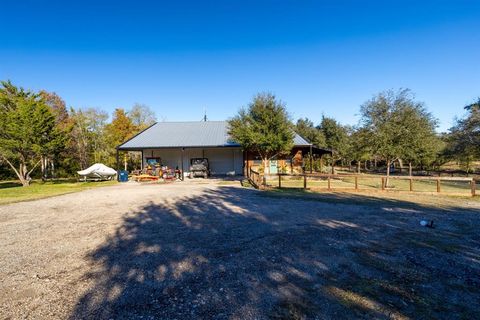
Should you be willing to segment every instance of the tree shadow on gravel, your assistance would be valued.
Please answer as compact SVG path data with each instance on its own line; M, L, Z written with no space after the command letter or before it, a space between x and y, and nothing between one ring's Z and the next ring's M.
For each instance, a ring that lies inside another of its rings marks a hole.
M432 230L417 226L420 217L446 218L455 208L448 211L434 210L392 200L364 199L370 206L349 206L332 198L332 203L286 198L271 199L254 190L232 187L222 187L214 190L206 189L200 196L188 197L162 204L150 203L139 211L125 214L123 223L109 239L87 257L91 264L90 272L84 275L84 281L93 281L93 285L78 302L70 319L262 319L271 318L276 319L401 318L430 318L475 317L477 311L475 305L480 299L480 260L478 228L479 224L478 213L465 211L455 214L456 219Z

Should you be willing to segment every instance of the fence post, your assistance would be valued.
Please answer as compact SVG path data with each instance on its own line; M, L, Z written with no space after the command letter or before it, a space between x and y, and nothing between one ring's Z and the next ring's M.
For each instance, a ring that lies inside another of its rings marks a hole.
M327 179L328 186L328 190L331 190L331 176L329 175Z
M385 179L386 178L382 177L382 182L381 189L384 190L385 190Z
M281 187L281 174L279 174L278 177L278 184L280 190Z
M304 174L303 178L304 176L304 189L308 188L307 187L307 176Z
M441 191L440 183L440 179L437 179L437 193L440 193Z
M411 177L409 180L409 189L411 193L413 190L413 180Z
M476 181L477 180L473 179L471 181L471 191L472 197L476 195Z
M355 190L358 190L358 176L355 176Z

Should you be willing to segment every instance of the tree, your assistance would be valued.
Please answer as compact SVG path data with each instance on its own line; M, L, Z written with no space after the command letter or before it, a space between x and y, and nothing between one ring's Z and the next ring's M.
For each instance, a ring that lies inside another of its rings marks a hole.
M55 153L47 156L43 156L41 162L42 180L46 179L48 176L48 169L50 166L51 177L55 175L54 167L55 169L55 163L54 158L58 163L64 159L69 160L68 149L70 145L70 132L72 129L72 122L66 107L65 101L55 93L53 93L42 90L38 93L42 100L50 109L55 118L55 124L58 131L59 131L57 148L55 149Z
M413 96L411 96L410 101L406 100L404 104L400 106L397 111L397 116L399 124L402 128L402 152L398 157L404 161L407 161L409 166L409 175L412 176L412 164L428 165L432 163L437 155L440 146L439 142L439 138L435 130L437 126L437 121L432 114L427 111L423 104L413 101Z
M295 131L301 136L314 145L319 147L323 147L326 145L325 138L322 132L316 128L313 122L307 118L301 118L297 120L295 127ZM308 157L304 157L305 161L305 167L309 167L315 170L322 170L322 164L323 160L322 158L318 159L314 159L313 155L309 155Z
M469 112L465 119L459 121L460 128L462 129L463 133L462 137L465 139L464 147L468 150L467 153L471 153L476 158L480 157L480 97L476 102L469 105L464 108Z
M390 90L381 93L365 103L361 108L361 122L364 128L370 134L372 138L370 142L373 153L381 157L386 161L387 167L387 178L384 186L388 186L391 164L398 159L408 159L410 163L418 158L420 152L429 152L429 144L431 144L435 135L436 120L426 110L423 104L414 100L414 96L409 89L403 89L396 92Z
M105 131L109 145L117 146L134 135L137 130L131 119L127 115L124 109L118 108L114 111L112 120L110 124L106 125Z
M371 135L365 128L353 128L349 138L350 142L347 154L350 160L355 160L357 164L357 173L361 173L361 162L365 160L365 170L366 168L366 161L372 159L372 150L370 145Z
M107 125L105 129L106 139L109 149L110 159L109 161L111 165L116 162L116 147L130 138L138 131L137 127L133 124L132 120L128 117L124 109L119 108L115 109L111 123Z
M69 116L67 108L64 100L54 92L48 92L44 90L40 90L39 95L43 101L51 110L55 117L56 124L64 124L68 123Z
M315 127L313 122L307 118L299 118L295 126L295 131L301 136L306 139L311 143L316 146L325 146L326 144L325 137L322 132Z
M334 171L334 166L337 161L343 159L347 156L349 148L349 137L347 128L343 126L334 119L328 117L322 116L321 124L317 127L322 133L325 138L325 143L326 147L332 150L332 174Z
M107 162L109 153L108 150L108 145L106 139L105 130L108 118L108 113L102 110L93 108L88 108L85 112L88 136L90 140L90 144L91 156L94 163L103 162Z
M10 81L1 83L3 88L0 88L0 156L10 167L15 173L21 182L23 186L28 186L31 180L30 176L33 171L41 162L41 158L53 153L58 146L60 140L58 131L55 124L55 118L50 109L44 102L39 95L23 89L15 87Z
M465 107L468 113L465 117L456 120L455 126L451 128L447 138L448 149L449 149L451 155L465 163L466 170L469 171L470 167L470 162L475 159L480 157L480 97L477 101Z
M276 99L274 95L267 93L262 93L255 96L253 100L247 108L242 108L236 116L229 121L229 133L233 140L239 143L247 150L257 152L262 159L264 167L264 172L266 172L268 160L277 155L285 154L290 152L293 145L294 134L289 116L286 110L285 104Z
M153 124L157 121L154 111L150 109L147 105L141 104L136 103L128 113L128 117L136 128L137 132L145 129Z
M71 117L73 121L72 136L72 140L74 143L75 156L80 166L80 169L84 169L93 163L102 162L107 162L109 159L109 152L105 134L105 128L108 117L107 113L98 109L90 108L88 109L79 109L77 110L71 109Z
M90 143L89 138L87 125L87 121L86 117L84 113L81 109L77 110L71 108L71 117L73 124L71 135L72 137L71 141L72 141L73 156L79 166L79 169L82 170L88 167L89 161L89 147Z

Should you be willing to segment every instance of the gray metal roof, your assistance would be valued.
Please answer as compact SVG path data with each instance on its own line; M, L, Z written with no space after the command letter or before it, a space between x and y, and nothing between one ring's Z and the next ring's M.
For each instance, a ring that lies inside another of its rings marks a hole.
M196 122L158 122L153 125L119 146L119 149L165 148L174 147L239 147L240 145L231 140L228 134L228 121L198 121ZM296 133L294 139L294 144L298 146L304 146L311 144Z
M309 142L301 136L296 133L295 132L294 141L294 145L297 146L309 146L312 144Z

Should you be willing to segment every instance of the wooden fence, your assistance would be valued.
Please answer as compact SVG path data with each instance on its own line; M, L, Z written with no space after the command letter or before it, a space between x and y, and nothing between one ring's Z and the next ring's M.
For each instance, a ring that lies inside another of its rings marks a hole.
M258 189L264 187L266 184L265 180L264 182L263 179L263 175L262 175L258 172L250 168L248 177L250 182L254 187Z
M265 175L250 168L249 173L249 181L257 188L289 188L334 191L374 191L372 190L387 191L424 192L449 194L456 195L476 195L476 185L477 181L473 178L459 177L434 177L412 176L389 176L387 185L387 176L383 175L347 174L269 174Z

